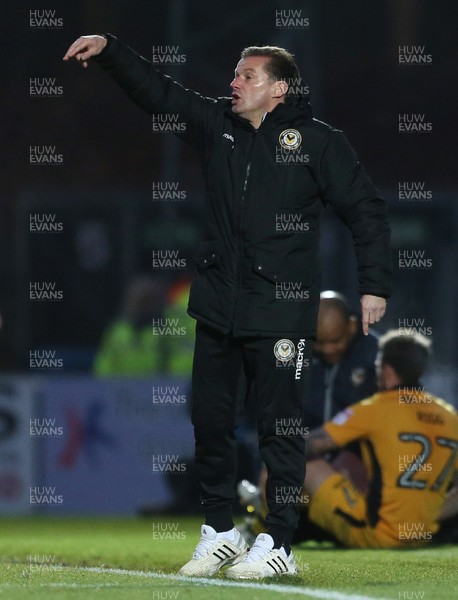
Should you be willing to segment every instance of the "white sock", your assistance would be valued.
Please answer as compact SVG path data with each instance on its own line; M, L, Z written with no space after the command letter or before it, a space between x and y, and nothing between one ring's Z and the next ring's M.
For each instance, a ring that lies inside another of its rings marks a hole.
M231 530L223 532L218 532L217 535L217 539L221 539L222 538L227 539L231 541L234 541L236 537L236 529L235 527L231 529Z

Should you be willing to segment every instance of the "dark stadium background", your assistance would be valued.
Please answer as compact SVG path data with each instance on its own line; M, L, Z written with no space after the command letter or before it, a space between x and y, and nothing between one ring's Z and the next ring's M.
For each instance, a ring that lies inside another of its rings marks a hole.
M379 331L398 326L401 319L418 319L434 338L436 389L454 403L457 390L458 276L458 209L456 200L457 80L456 6L454 2L333 0L300 2L270 0L221 2L172 0L166 2L89 1L44 3L36 8L55 9L64 22L63 29L39 31L28 28L29 7L10 5L3 19L3 69L1 103L3 137L0 236L1 312L4 324L0 337L0 364L3 372L27 372L30 348L58 348L66 355L65 370L86 372L103 330L118 312L123 291L133 274L151 270L151 247L178 248L190 261L201 237L203 190L197 157L174 136L152 134L150 117L135 107L95 63L86 70L61 60L69 44L82 34L111 32L148 58L154 45L177 45L187 58L184 65L165 67L164 71L186 86L211 96L228 94L234 68L243 47L254 44L280 44L292 50L310 90L314 116L344 130L372 178L390 205L390 220L393 230L394 293ZM332 214L326 210L322 232L323 288L334 288L348 294L354 307L358 306L354 260L349 235ZM30 211L53 212L64 224L64 232L55 236L29 235L28 223ZM178 179L188 198L184 203L151 202L152 181ZM35 167L28 164L29 145L55 145L65 158L61 167ZM55 281L65 300L54 304L29 302L29 281ZM54 77L65 91L60 99L30 98L29 77ZM424 45L433 58L430 66L398 66L398 45ZM400 134L397 130L398 113L423 113L432 125L431 134ZM301 9L311 22L308 28L296 30L275 29L275 10ZM432 195L431 202L402 202L398 197L399 181L423 182ZM404 271L398 268L398 250L419 250L432 260L432 269Z

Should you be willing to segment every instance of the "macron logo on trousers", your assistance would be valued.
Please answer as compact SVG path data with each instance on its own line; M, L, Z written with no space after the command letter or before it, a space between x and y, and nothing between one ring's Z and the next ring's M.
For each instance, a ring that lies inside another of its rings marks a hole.
M304 361L304 357L305 339L301 338L298 343L297 346L297 355L296 364L295 379L300 381L301 377L302 369Z

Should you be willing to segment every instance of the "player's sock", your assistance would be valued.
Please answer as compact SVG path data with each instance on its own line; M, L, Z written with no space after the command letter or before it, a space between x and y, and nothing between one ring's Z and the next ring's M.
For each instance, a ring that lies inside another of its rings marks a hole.
M223 507L213 510L205 512L205 523L214 529L217 533L231 531L234 527L231 511L231 507Z

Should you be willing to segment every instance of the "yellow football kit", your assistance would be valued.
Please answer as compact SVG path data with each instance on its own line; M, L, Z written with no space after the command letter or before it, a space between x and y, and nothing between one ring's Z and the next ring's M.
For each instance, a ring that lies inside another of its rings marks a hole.
M363 496L345 477L337 473L326 480L319 488L311 500L309 516L312 521L332 533L343 544L350 547L386 547L409 546L429 541L438 528L437 518L452 478L458 467L458 416L453 407L419 388L400 388L381 392L346 409L322 426L337 445L342 446L354 441L360 441L363 459L370 481L369 493Z

